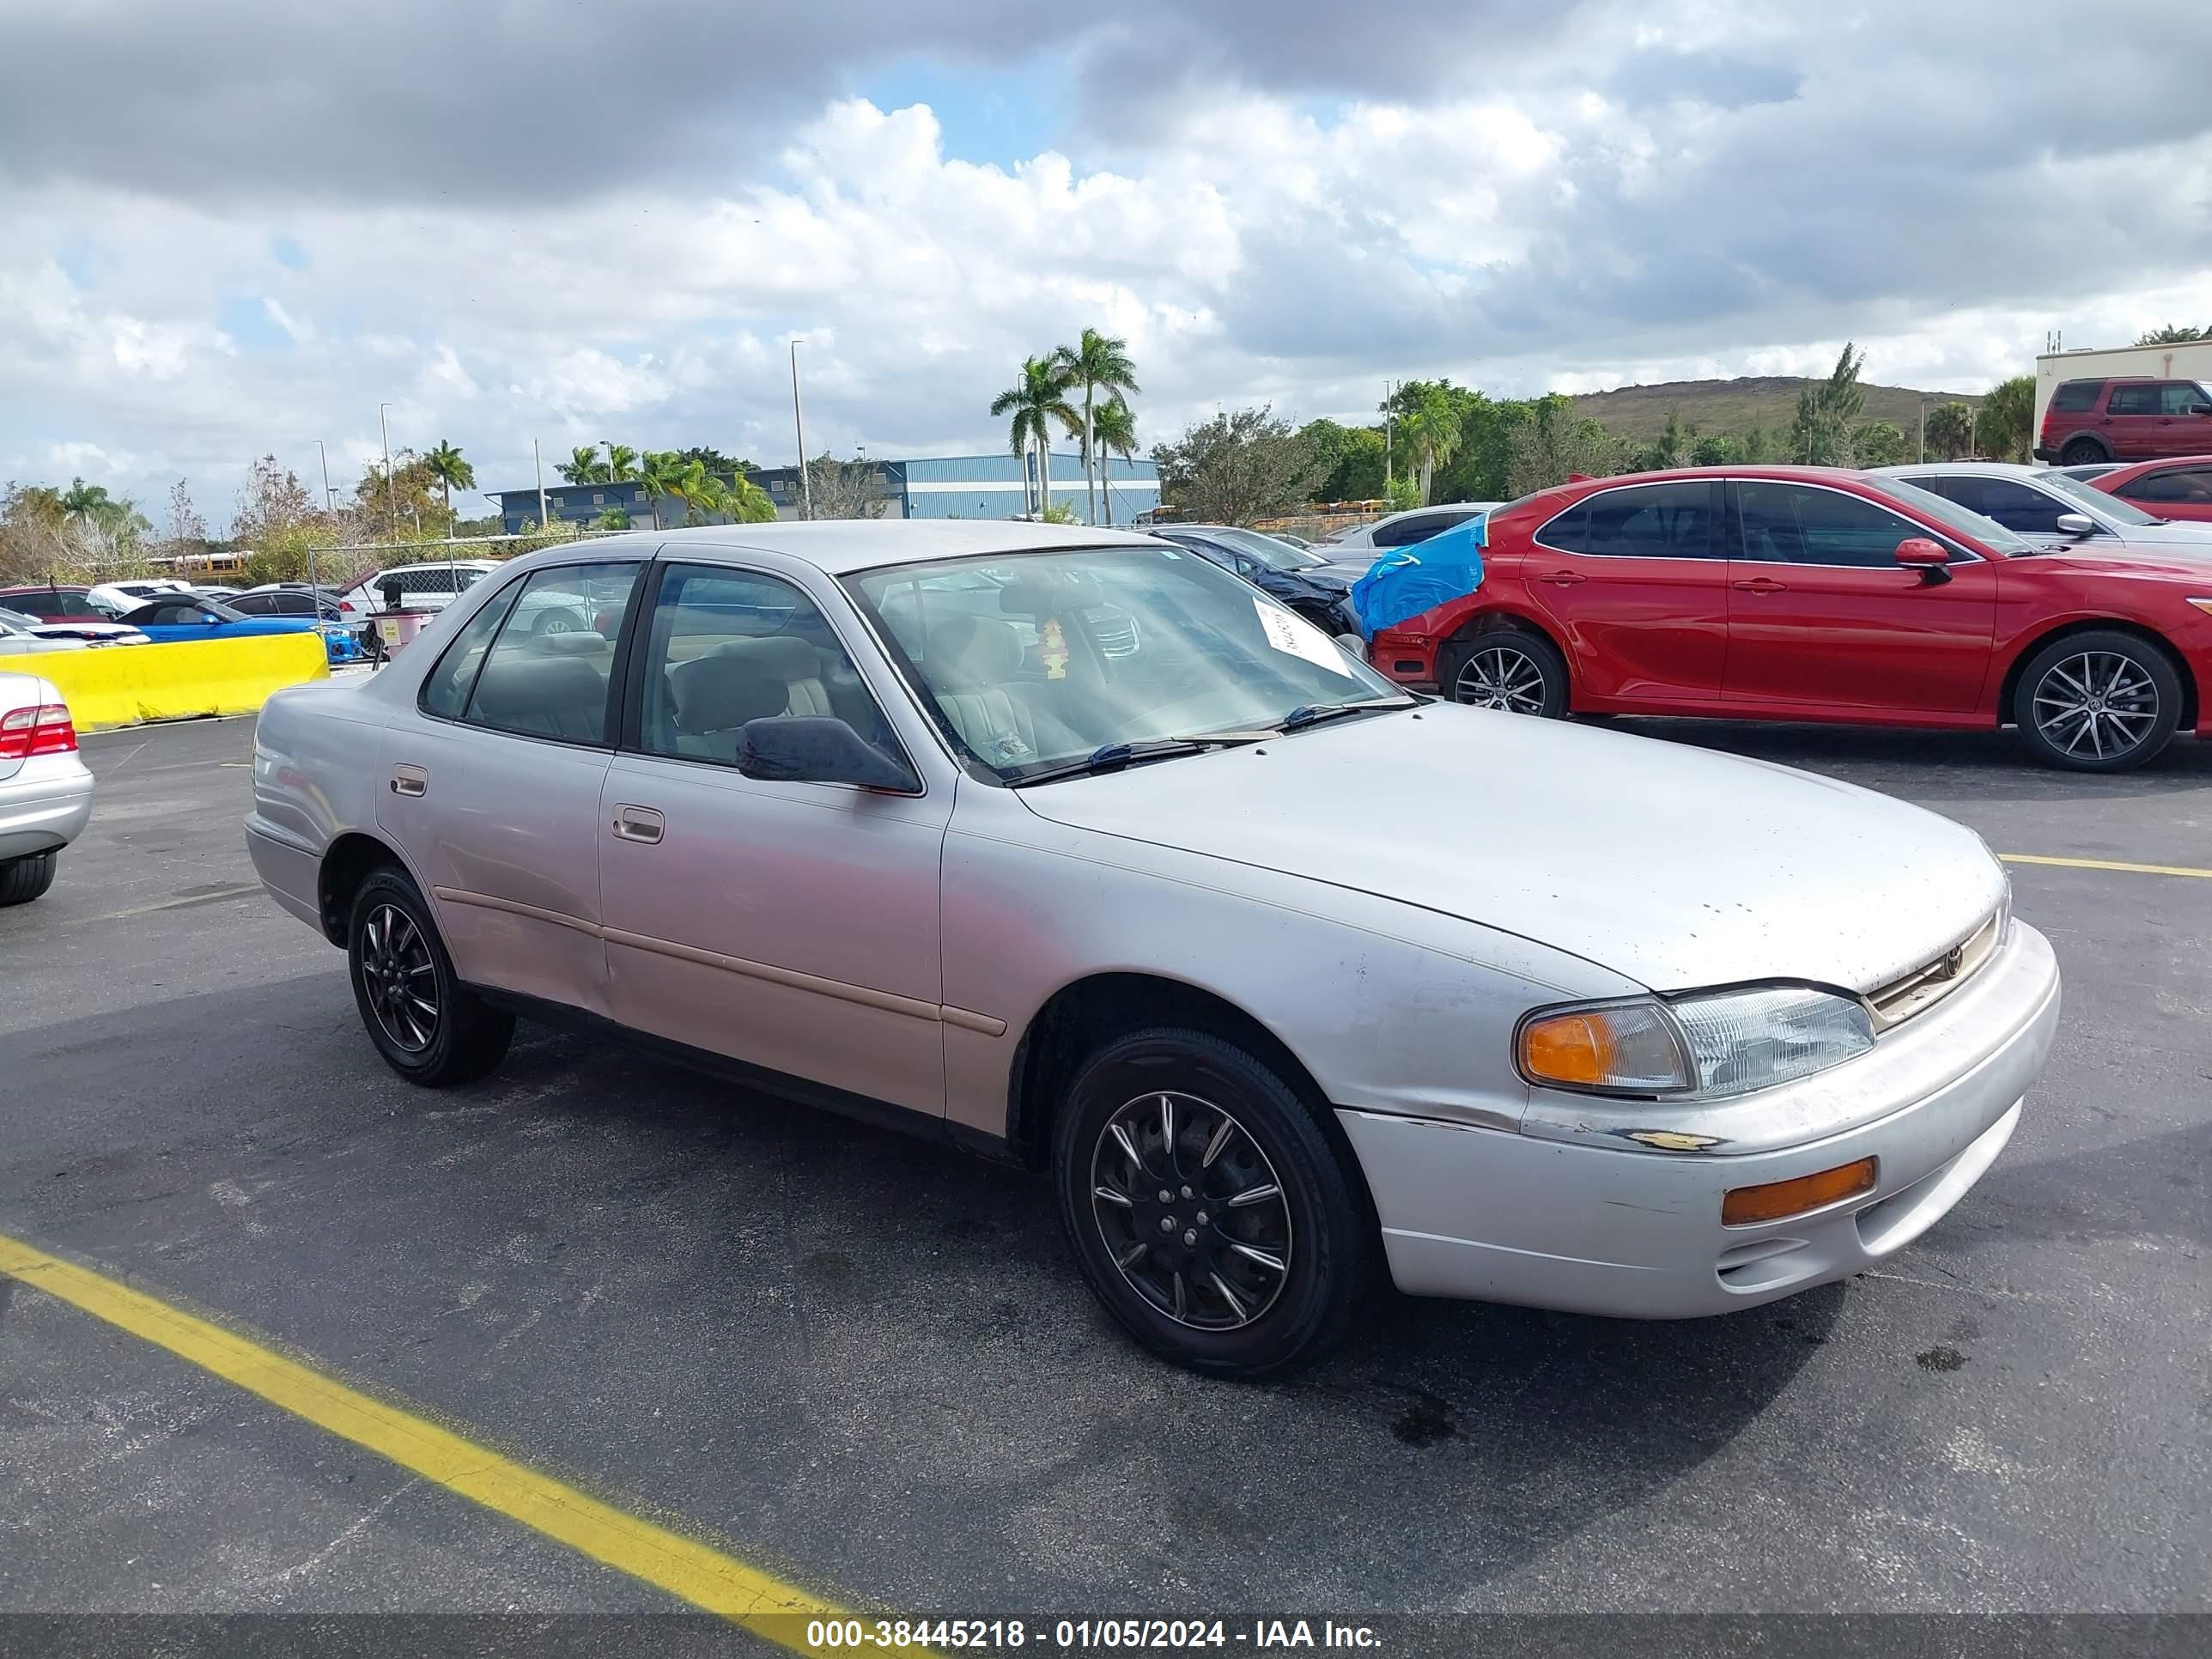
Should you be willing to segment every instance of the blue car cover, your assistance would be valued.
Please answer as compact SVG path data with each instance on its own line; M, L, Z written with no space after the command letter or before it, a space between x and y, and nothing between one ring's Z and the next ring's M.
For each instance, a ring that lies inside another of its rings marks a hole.
M1483 579L1480 550L1486 544L1486 512L1426 540L1384 553L1352 587L1350 598L1364 635L1371 640L1378 630L1392 627L1475 591Z

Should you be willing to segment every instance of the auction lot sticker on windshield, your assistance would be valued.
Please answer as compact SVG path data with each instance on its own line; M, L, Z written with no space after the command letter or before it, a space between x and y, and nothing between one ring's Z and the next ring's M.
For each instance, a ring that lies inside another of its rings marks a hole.
M1274 649L1297 656L1340 673L1344 670L1343 653L1324 634L1298 617L1255 597L1252 602L1267 642Z

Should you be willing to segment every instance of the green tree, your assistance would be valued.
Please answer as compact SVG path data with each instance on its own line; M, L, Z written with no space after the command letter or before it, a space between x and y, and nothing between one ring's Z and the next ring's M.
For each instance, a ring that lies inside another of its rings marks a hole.
M381 459L371 462L355 487L352 511L361 541L399 544L441 537L440 501L434 493L439 481L433 477L426 458L403 448L392 459L389 489ZM392 562L404 562L400 556L393 556Z
M1324 469L1314 489L1314 499L1322 502L1379 499L1383 488L1384 448L1382 432L1377 428L1346 428L1328 419L1316 419L1300 428L1300 435L1310 445L1316 466Z
M1018 384L994 398L989 412L995 417L1011 415L1009 439L1011 451L1017 458L1025 458L1029 444L1035 443L1045 462L1040 476L1040 483L1048 479L1051 428L1055 422L1071 436L1085 430L1066 396L1070 385L1052 357L1025 359ZM1024 462L1024 513L1049 505L1049 487L1041 490L1047 499L1035 509L1030 508L1028 477Z
M1235 524L1292 511L1304 505L1320 476L1313 446L1267 406L1225 413L1188 428L1178 441L1155 446L1152 453L1160 468L1164 499L1200 520Z
M1952 399L1929 410L1926 420L1926 444L1930 455L1942 459L1955 459L1971 453L1974 441L1972 412L1966 403Z
M627 531L632 527L630 515L623 507L616 506L608 508L591 521L591 528L602 531Z
M627 446L608 445L606 483L635 482L639 477L639 452Z
M732 477L745 472L759 470L748 460L733 459L713 447L693 446L677 452L685 465L697 460L709 474L725 477Z
M1572 477L1607 477L1620 471L1626 460L1621 442L1595 421L1575 416L1571 399L1556 392L1529 403L1516 429L1505 494L1514 498L1569 481Z
M742 470L733 476L729 484L722 492L720 511L734 523L774 522L778 515L772 497Z
M2176 325L2168 324L2141 334L2135 343L2139 346L2191 343L2212 337L2212 330L2191 325Z
M1096 465L1095 411L1096 393L1103 391L1118 398L1139 391L1125 339L1106 336L1088 326L1082 331L1076 347L1056 347L1050 360L1066 388L1082 390L1083 420L1080 430L1085 476L1088 523L1097 523L1097 505L1094 470Z
M572 485L610 483L606 464L598 449L586 447L575 447L568 462L556 464L556 471L564 480Z
M452 491L456 487L465 489L474 489L477 478L472 465L465 459L461 451L448 441L442 441L422 458L431 477L441 486L447 524L453 524Z
M1907 459L1905 434L1892 422L1878 420L1861 423L1852 434L1852 447L1856 465L1870 468L1895 465Z
M1981 450L1994 458L2025 463L2031 459L2036 382L2033 375L2017 375L1999 383L1984 397L1978 413L1976 438Z
M1671 471L1692 465L1698 435L1695 425L1685 426L1680 419L1679 411L1670 410L1666 424L1658 438L1637 453L1634 463L1639 471Z
M1429 501L1435 471L1455 453L1461 441L1460 415L1444 386L1425 387L1417 404L1404 413L1400 428L1419 474L1419 505Z
M1746 459L1747 444L1743 438L1727 434L1711 434L1698 437L1692 447L1691 463L1699 466L1716 466L1741 464Z
M662 529L659 504L661 499L683 494L676 486L687 471L678 452L647 452L642 455L638 474L653 530ZM686 497L687 523L692 520L690 500ZM699 469L702 478L705 475L703 465Z
M1864 392L1858 381L1865 357L1848 341L1828 379L1803 388L1789 438L1789 459L1796 464L1849 467L1856 464L1853 437L1864 403Z
M1126 461L1133 456L1138 441L1133 411L1118 394L1093 410L1093 440L1099 454L1101 492L1107 509L1108 523L1112 521L1111 483L1107 463L1116 455Z

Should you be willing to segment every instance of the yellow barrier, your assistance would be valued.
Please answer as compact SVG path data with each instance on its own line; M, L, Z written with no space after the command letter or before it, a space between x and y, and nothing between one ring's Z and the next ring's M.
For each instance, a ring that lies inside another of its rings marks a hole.
M325 646L317 634L300 633L187 642L102 647L0 659L8 668L39 674L60 688L79 731L97 730L151 720L257 711L274 690L329 674Z

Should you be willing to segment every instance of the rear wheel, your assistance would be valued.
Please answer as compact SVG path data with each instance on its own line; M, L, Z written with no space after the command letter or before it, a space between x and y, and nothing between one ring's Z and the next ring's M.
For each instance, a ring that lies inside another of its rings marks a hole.
M2106 461L2111 459L2104 445L2095 438L2080 437L2070 441L2062 449L2061 464L2070 465L2087 465Z
M1524 628L1497 628L1449 647L1445 653L1439 678L1445 696L1466 705L1550 719L1562 718L1567 710L1569 692L1567 667L1564 658L1547 639Z
M473 1081L489 1073L503 1059L513 1034L514 1020L461 986L422 896L404 873L388 866L368 876L355 897L348 937L349 967L364 1027L386 1062L407 1081L440 1088Z
M1282 1374L1314 1360L1348 1329L1374 1275L1376 1228L1358 1179L1303 1098L1269 1066L1240 1048L1206 1033L1159 1027L1132 1033L1098 1049L1079 1073L1054 1134L1054 1165L1064 1225L1087 1282L1115 1319L1145 1347L1200 1372L1249 1378Z
M2179 676L2162 651L2137 636L2110 630L2093 630L2061 638L2039 651L2022 669L2014 695L2014 720L2032 749L2045 763L2069 769L2111 773L2129 769L2149 761L2167 744L2178 724L2182 698Z
M58 848L21 857L0 864L0 907L23 904L37 899L48 890L55 878Z

